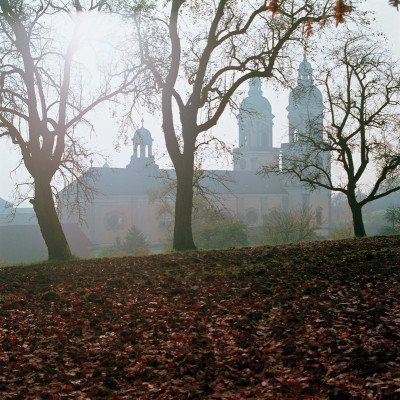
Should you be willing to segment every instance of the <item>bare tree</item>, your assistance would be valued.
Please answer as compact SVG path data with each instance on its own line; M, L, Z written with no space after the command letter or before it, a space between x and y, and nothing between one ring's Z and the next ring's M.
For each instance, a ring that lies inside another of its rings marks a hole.
M175 208L175 219L173 247L179 250L196 248L193 239L191 222L193 199L194 160L200 134L215 126L227 106L232 105L232 98L244 82L252 78L261 77L283 80L290 60L289 43L304 36L304 32L312 23L325 21L333 16L334 0L322 0L282 1L277 9L263 1L256 5L252 2L239 2L235 0L201 1L170 0L168 4L168 14L163 7L134 13L134 17L140 39L142 60L153 74L157 87L161 89L161 106L166 146L177 174L177 190Z
M389 225L385 226L381 229L381 233L386 234L399 234L400 232L400 206L391 205L385 210L384 217L385 221L389 223Z
M88 95L89 91L79 79L79 65L75 62L74 57L80 45L84 18L79 18L86 12L99 12L104 5L104 1L90 1L86 9L82 1L65 2L61 1L17 1L5 0L0 2L0 45L1 49L0 68L0 137L9 137L20 149L24 165L33 179L34 196L31 200L45 242L47 246L49 259L67 259L72 256L56 211L52 187L54 178L57 174L70 181L75 178L80 183L86 183L78 180L84 170L82 163L88 154L76 133L78 126L95 106L120 94L126 93L134 82L140 68L135 66L105 75L102 87ZM57 41L51 28L54 18L66 11L74 22L71 37L65 47Z
M203 248L217 248L236 247L248 245L248 241L246 225L238 215L233 215L222 205L219 193L215 193L211 191L205 186L194 186L193 209L193 216L192 221L194 237L199 246ZM163 185L160 189L153 189L148 192L149 198L149 203L157 205L157 211L160 227L165 233L163 240L165 248L170 250L173 238L174 202L176 187L176 180L167 182L169 181L164 180ZM221 180L219 176L215 182L224 184L228 181ZM203 179L214 181L213 176L205 176Z
M317 237L316 231L318 227L315 220L315 213L308 208L302 206L302 208L287 210L274 210L263 217L263 223L261 229L260 239L261 243L270 244L281 244L292 243L315 240Z
M347 32L344 37L334 39L341 44L325 57L319 83L324 88L326 103L326 123L323 141L321 128L316 129L312 121L308 121L306 131L298 133L297 141L291 141L288 150L282 154L282 163L278 166L265 166L262 172L284 174L300 181L312 189L323 188L342 193L346 196L352 215L355 237L366 236L362 214L362 207L375 200L399 190L400 186L396 178L400 171L400 147L399 143L400 119L398 108L400 104L400 78L399 69L384 46L382 37L374 41L371 35L353 35ZM335 176L331 175L331 161L332 169L336 171Z

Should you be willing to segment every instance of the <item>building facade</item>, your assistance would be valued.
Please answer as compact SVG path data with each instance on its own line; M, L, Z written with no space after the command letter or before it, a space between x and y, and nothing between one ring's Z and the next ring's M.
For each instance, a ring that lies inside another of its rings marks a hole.
M273 147L273 116L270 102L263 96L260 78L250 79L248 96L242 101L237 118L238 124L239 146L234 150L233 171L211 171L213 176L220 179L204 179L203 184L220 197L229 213L240 216L249 227L254 228L260 227L263 221L263 216L277 209L287 210L302 207L310 207L315 214L320 237L328 237L330 220L330 192L325 190L310 192L297 182L293 182L280 175L264 177L257 174L258 169L264 164L283 162L286 150L294 143L299 132L305 133L311 124L318 129L322 141L323 106L321 93L313 84L311 66L305 57L299 68L298 86L292 91L289 98L288 115L289 143L282 143L280 147ZM165 234L165 227L159 215L159 202L149 202L149 192L155 189L160 189L163 183L162 177L165 172L159 169L152 153L152 135L143 125L142 119L142 127L136 131L132 139L133 150L130 162L125 168L110 168L107 164L101 168L94 168L97 178L95 185L98 192L91 203L87 205L86 216L87 224L81 227L89 240L97 247L112 245L118 237L123 238L133 224L143 231L154 251L159 250ZM67 222L77 222L74 216L69 216ZM173 175L174 171L166 171Z

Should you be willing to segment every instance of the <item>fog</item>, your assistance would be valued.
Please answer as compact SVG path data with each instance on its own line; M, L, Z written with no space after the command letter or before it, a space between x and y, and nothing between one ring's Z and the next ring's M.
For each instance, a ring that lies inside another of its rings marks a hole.
M168 246L168 234L172 217L167 214L163 215L163 226L156 218L162 205L162 196L151 201L152 194L146 189L134 194L136 187L134 182L142 182L143 174L126 174L128 181L119 182L124 191L117 195L118 199L101 199L96 206L96 218L89 224L82 223L82 234L75 229L76 218L66 215L63 222L68 237L79 256L102 255L97 244L101 243L117 251L116 240L123 244L130 229L137 224L150 244L156 230L165 236L165 243L158 238L153 248L149 245L149 252L164 251ZM210 234L202 222L207 220L231 227L231 231L225 234L232 237L239 236L246 230L247 238L225 243L222 239L218 247L234 247L248 244L261 244L260 231L264 214L271 211L280 201L278 192L260 205L260 200L256 198L246 200L246 205L241 204L237 196L232 196L225 192L224 206L219 208L217 191L213 207L202 204L198 206L198 222L197 240ZM13 210L4 202L0 202L0 263L27 262L46 258L46 249L35 220L29 201L24 201L13 217ZM134 132L127 137L118 139L119 122L110 117L110 110L108 106L102 106L91 114L93 130L89 129L84 133L89 147L100 155L93 158L91 165L103 176L103 165L111 166L109 177L111 181L130 163L133 152L131 138ZM19 154L15 146L8 139L0 138L0 198L10 203L19 204L15 194L15 185L28 182L29 177L23 166L19 166ZM289 89L279 88L266 81L262 83L263 96L269 100L275 117L273 121L273 146L277 148L287 140L288 124L286 108L288 104ZM160 115L147 112L146 109L137 109L135 113L136 128L140 128L143 117L143 127L150 131L153 141L153 151L157 168L151 173L151 177L163 177L162 169L171 169L171 163L166 153ZM400 46L398 42L400 15L387 5L375 0L363 5L364 9L376 10L376 18L372 24L386 34L393 48L393 54L400 58ZM385 209L390 205L400 205L400 195L393 195L388 198L365 207L363 212L368 235L379 234L386 223L383 217ZM238 147L238 125L235 113L227 111L212 132L227 144L230 149ZM325 206L323 219L325 223L332 217L331 228L340 231L352 222L346 205L339 195L333 198L330 217ZM231 156L215 157L210 152L203 161L202 168L213 170L233 170L233 161ZM93 68L94 58L88 50L80 52L81 61L89 71ZM234 192L245 192L245 176L241 182L242 186L235 185ZM95 231L98 226L106 227L102 238ZM238 100L240 101L247 96L247 84ZM257 221L252 222L251 213L257 209ZM222 227L213 226L223 236ZM24 252L17 244L24 242ZM205 239L201 247L208 247ZM133 185L132 192L125 188ZM88 211L88 219L94 209ZM219 191L225 191L220 184ZM129 199L133 194L137 197ZM289 208L295 211L295 206Z

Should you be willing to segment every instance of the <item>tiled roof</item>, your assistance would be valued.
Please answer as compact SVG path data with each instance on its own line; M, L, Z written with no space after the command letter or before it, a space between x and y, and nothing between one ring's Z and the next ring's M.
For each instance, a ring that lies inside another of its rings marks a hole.
M153 169L148 170L142 170L140 173L128 168L96 168L97 179L94 184L100 195L111 196L147 195L149 189L160 187L163 183L163 178L165 171ZM273 176L266 178L249 171L239 171L209 170L204 173L202 184L214 192L222 194L285 194L287 193L283 186L283 180L277 176ZM170 176L174 176L174 171L170 170L168 172Z
M46 256L46 248L40 232L39 226L36 224L26 225L21 226L17 225L0 226L0 259L5 259L9 263L19 263L37 261L43 260Z
M1 213L2 209L6 209L10 207L11 206L13 205L2 198L0 198L0 211Z
M41 234L40 229L38 224L33 223L26 225L12 225L0 226L0 260L5 259L10 263L18 263L44 260L47 256L47 251L46 246ZM92 244L77 224L63 224L63 229L73 254L80 257L89 257L89 249Z

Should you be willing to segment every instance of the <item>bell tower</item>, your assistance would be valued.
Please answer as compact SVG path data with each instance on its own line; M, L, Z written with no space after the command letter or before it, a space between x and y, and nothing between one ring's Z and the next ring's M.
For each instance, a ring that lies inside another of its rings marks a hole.
M234 149L234 170L244 170L256 172L260 166L270 162L277 156L277 149L273 149L273 116L270 103L262 94L261 79L257 77L249 80L249 87L248 96L242 101L237 118L239 127L239 148Z
M312 135L314 139L323 140L323 111L324 109L322 95L319 89L313 85L313 78L311 65L305 56L299 67L297 85L289 95L288 117L289 121L289 143L293 143L299 140L299 135Z
M324 108L322 94L321 92L314 84L312 67L304 54L304 58L299 67L298 72L297 86L292 90L289 96L289 104L287 108L288 113L289 131L289 143L282 143L282 165L285 166L293 160L298 164L297 159L301 163L305 163L308 159L312 160L313 165L317 164L321 166L330 173L330 153L323 150L324 145L323 126L323 112ZM308 173L317 173L315 169L307 168Z
M140 169L147 167L156 167L158 168L154 160L154 157L152 151L152 144L153 140L150 131L144 128L144 121L142 117L142 125L134 134L132 139L133 149L133 154L130 162L127 166L127 168L131 168Z
M323 114L324 109L322 93L314 84L313 73L311 65L305 55L298 69L297 86L292 90L289 96L288 114L289 130L289 143L282 143L282 168L293 168L301 172L303 176L322 181L331 174L331 167L329 147L324 143ZM287 176L285 188L289 194L289 207L293 207L299 204L306 208L311 208L315 213L315 222L317 226L317 231L322 236L328 236L331 218L331 194L329 190L322 188L318 188L311 193L299 180L293 176Z

